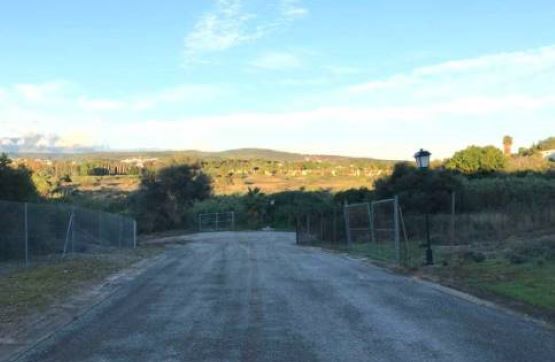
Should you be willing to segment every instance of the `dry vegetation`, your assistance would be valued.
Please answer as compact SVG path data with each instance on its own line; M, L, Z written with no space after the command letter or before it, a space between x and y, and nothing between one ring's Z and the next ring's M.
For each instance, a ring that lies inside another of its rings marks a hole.
M363 187L372 188L374 182L373 178L362 176L280 176L255 175L247 177L234 177L231 182L217 178L214 179L214 191L215 195L245 194L249 188L258 188L265 193L271 193L303 189L309 191L325 190L338 191ZM78 176L73 178L71 183L64 184L63 188L68 191L76 191L83 196L91 197L99 202L109 202L125 198L129 193L137 190L141 179L137 176L123 176Z
M244 178L234 178L232 184L216 180L214 186L216 195L222 195L238 193L245 193L249 188L258 188L265 193L273 193L283 191L289 191L303 189L310 191L324 190L339 191L355 188L365 187L371 188L373 184L373 179L368 177L354 176L274 176L258 175Z
M39 312L56 302L81 289L89 286L102 280L111 274L123 269L144 258L152 256L161 252L163 248L156 246L148 246L135 249L115 249L107 253L83 254L72 256L56 262L34 263L28 267L6 262L0 263L0 332L5 330L9 326L30 313Z

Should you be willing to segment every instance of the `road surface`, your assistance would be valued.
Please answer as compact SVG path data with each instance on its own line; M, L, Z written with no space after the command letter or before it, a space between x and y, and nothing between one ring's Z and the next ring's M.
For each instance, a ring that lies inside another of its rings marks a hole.
M547 361L555 359L555 334L552 330L510 314L470 302L412 279L386 272L361 261L311 248L295 246L292 234L266 232L201 234L191 243L173 248L160 262L121 289L112 297L23 357L23 361L407 361Z

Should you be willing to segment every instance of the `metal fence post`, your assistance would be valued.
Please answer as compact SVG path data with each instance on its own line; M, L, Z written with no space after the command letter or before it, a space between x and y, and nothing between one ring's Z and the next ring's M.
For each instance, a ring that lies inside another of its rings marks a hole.
M136 220L133 220L133 248L136 248L137 242L137 224Z
M450 240L451 244L455 245L455 225L456 205L456 194L454 190L451 194L451 205L450 226L450 231L449 229L450 236Z
M98 223L98 242L101 242L102 236L101 223L102 225L102 217L100 209L97 213Z
M333 242L336 243L337 241L337 208L338 207L334 206L333 211Z
M399 203L398 196L394 196L394 240L395 244L396 254L397 263L400 264L401 260L400 255L400 234L399 213Z
M345 203L343 207L343 210L345 222L346 231L347 241L348 244L351 244L352 241L351 236L350 224L348 211L347 210L348 203Z
M324 220L323 214L324 213L320 212L320 232L319 241L325 241L324 234L324 224L323 220Z
M118 247L120 247L122 246L123 232L123 218L121 217L118 218L119 222L119 228L118 243Z
M71 252L73 255L75 240L75 229L77 217L76 217L77 215L75 211L75 207L72 207L71 210L71 214L73 217L73 222L71 225Z
M25 253L25 264L29 266L29 242L28 233L29 235L28 226L28 204L26 201L24 204L24 233Z
M375 230L374 225L375 227L375 218L374 207L374 203L373 200L370 204L370 209L371 231L371 237L372 243L376 244Z
M73 208L71 211L67 229L66 234L66 236L64 244L62 258L65 257L65 256L67 252L67 247L70 240L70 237L73 238L73 225L74 215Z
M298 215L296 218L295 230L296 232L296 244L300 244L300 221Z
M366 202L368 217L370 233L369 238L370 236L370 241L372 242L374 241L373 232L373 216L371 210L370 202Z
M71 253L74 254L75 235L76 223L76 210L74 206L72 209L73 221L71 235Z

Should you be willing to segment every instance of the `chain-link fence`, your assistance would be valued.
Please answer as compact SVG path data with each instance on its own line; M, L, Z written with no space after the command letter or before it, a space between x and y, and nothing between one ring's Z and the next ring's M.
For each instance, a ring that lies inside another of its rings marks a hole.
M346 243L346 231L344 215L344 211L342 207L337 207L318 213L312 213L297 217L296 222L296 240L297 244L308 245L320 242L324 242L334 244L342 244Z
M457 254L473 252L488 253L497 253L509 250L515 242L521 243L536 236L555 235L555 203L546 203L533 205L515 204L502 208L480 209L468 208L469 195L457 195L453 194L440 201L445 203L445 207L440 210L429 211L405 208L400 198L396 207L394 199L367 202L339 207L324 212L301 216L297 220L297 243L304 244L331 243L340 248L348 248L373 259L410 266L417 266L428 262L426 255L429 240L436 264L443 262Z
M231 211L229 212L225 212L203 213L198 214L198 228L199 232L214 231L228 231L235 230L235 212Z
M136 223L134 219L120 215L94 210L60 204L53 204L49 203L41 204L0 201L0 260L8 260L30 262L63 257L71 253L85 253L101 251L116 247L136 247Z

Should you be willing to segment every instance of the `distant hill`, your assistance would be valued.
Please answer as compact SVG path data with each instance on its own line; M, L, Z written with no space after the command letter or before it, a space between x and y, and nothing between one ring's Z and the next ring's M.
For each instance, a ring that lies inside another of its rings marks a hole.
M314 161L318 160L325 161L341 161L354 160L372 162L378 162L391 163L396 161L374 159L370 158L353 157L334 155L324 155L304 154L257 148L242 148L216 152L211 152L194 150L174 151L116 151L73 153L10 153L10 157L17 158L42 159L55 160L92 160L90 159L118 160L130 158L157 158L161 160L176 158L180 159L203 160L229 159L252 160L285 161L300 161L309 160Z
M536 147L539 150L551 150L555 149L555 137L549 137L539 142Z
M223 151L219 152L207 153L207 157L214 157L228 159L239 159L250 160L259 159L275 161L299 161L304 159L308 156L302 154L279 151L267 149L253 148L242 148L240 149L236 149Z

